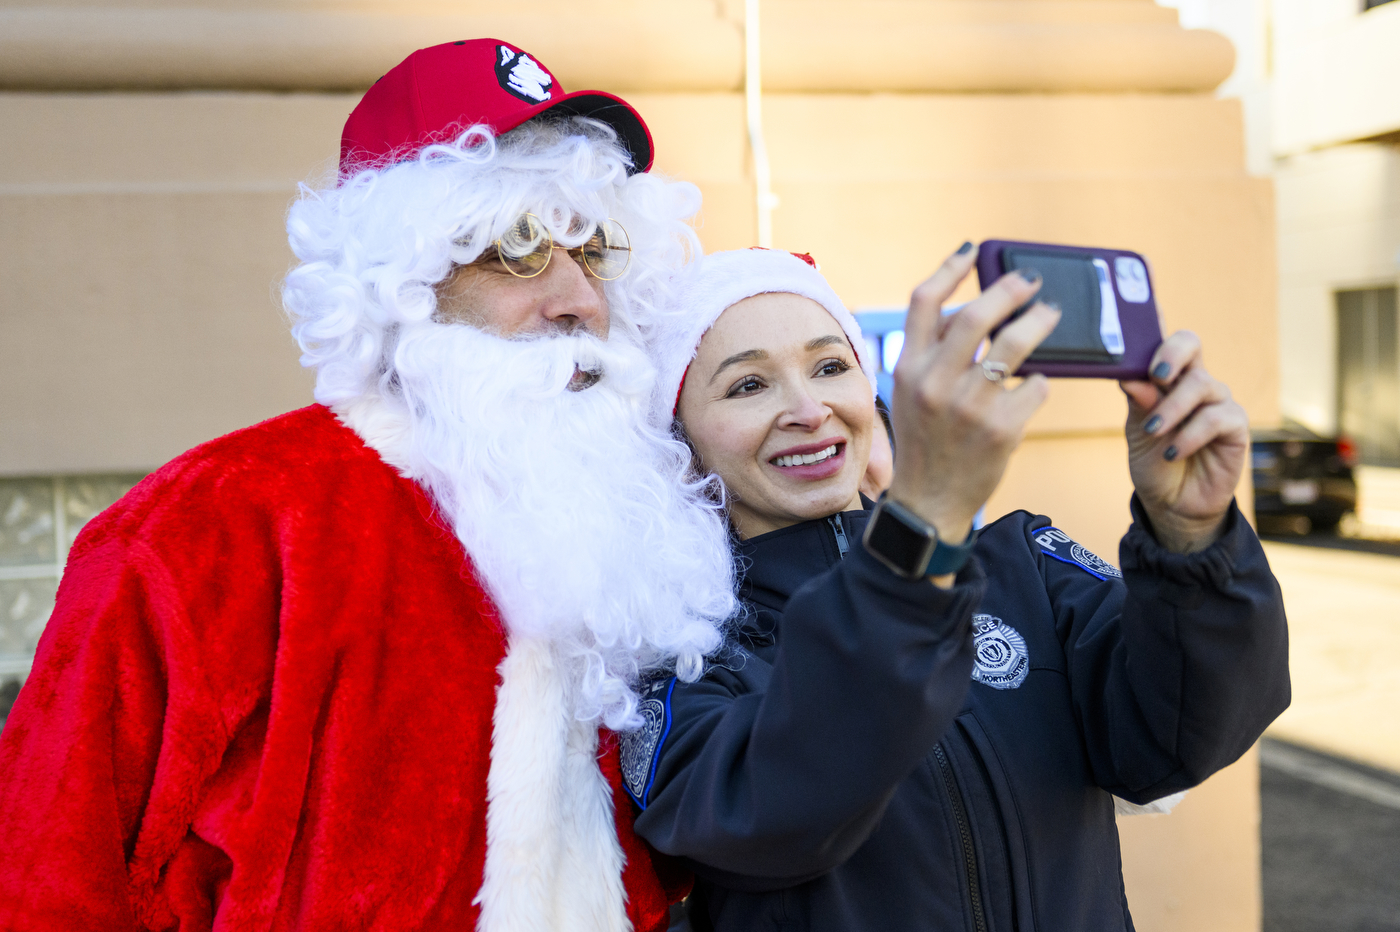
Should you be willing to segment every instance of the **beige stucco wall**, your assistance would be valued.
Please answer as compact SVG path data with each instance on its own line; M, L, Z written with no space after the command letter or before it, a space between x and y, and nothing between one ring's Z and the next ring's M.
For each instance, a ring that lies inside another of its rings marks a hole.
M274 286L290 262L281 223L297 181L327 170L352 95L194 94L0 95L0 119L16 130L0 158L0 269L11 284L0 328L7 344L27 348L0 372L7 403L0 470L9 474L153 467L193 443L310 399L278 308ZM1168 326L1196 328L1206 338L1213 362L1261 422L1274 418L1271 330L1261 319L1271 299L1270 200L1267 185L1243 175L1236 104L1183 95L888 95L768 95L766 123L780 208L774 214L776 245L816 252L834 284L854 307L894 304L959 241L999 236L1127 245L1150 256ZM753 217L740 94L632 94L658 139L658 169L699 183L707 197L699 228L709 250L751 244ZM1032 438L1085 434L1116 436L1121 415L1117 391L1111 384L1063 382L1032 429ZM1125 509L1126 474L1111 521L1077 508L1078 530L1091 544L1111 553ZM1047 510L1061 492L1025 497L1014 472L993 506L1023 502ZM829 141L823 120L845 128L879 156L851 160L846 145ZM902 231L886 242L880 230Z
M291 262L282 219L299 180L315 174L333 156L352 97L198 92L186 94L0 94L0 124L7 128L7 144L0 148L0 306L0 345L6 346L6 365L0 367L0 474L149 470L194 444L310 401L310 378L297 366L297 352L281 316L276 285Z
M477 31L471 16L409 22L366 4L195 5L151 34L147 13L109 3L110 50L67 72L49 61L70 9L0 3L1 86L0 214L0 338L7 364L0 368L0 475L150 468L196 442L311 400L277 304L276 283L290 262L281 223L297 181L326 170L355 94L313 92L393 64L411 47L393 44L424 33L423 43ZM894 305L963 238L1022 237L1135 248L1150 257L1167 325L1201 331L1210 361L1261 424L1277 417L1272 198L1269 185L1245 174L1239 109L1208 94L1229 71L1229 49L1215 36L1178 30L1171 13L1143 0L826 0L802 4L772 0L763 49L774 62L763 107L775 189L774 245L811 252L853 307ZM659 170L697 182L706 196L699 230L708 250L753 244L754 192L744 130L738 4L681 3L634 23L651 44L635 69L599 69L543 17L489 19L490 28L534 50L569 82L627 91L656 134ZM1172 817L1131 820L1122 827L1129 894L1143 932L1258 929L1257 771L1252 757L1198 788ZM988 510L993 515L1017 506L1046 512L1090 547L1111 558L1127 521L1128 482L1121 436L1123 402L1112 383L1059 382ZM377 64L321 62L276 22L329 10ZM221 26L250 52L201 57L190 26ZM888 49L882 70L824 67L844 44ZM677 57L666 87L647 86L646 69L689 36L708 54ZM343 17L372 14L383 29L372 36ZM185 72L194 86L241 90L164 91ZM246 87L272 72L277 93ZM78 93L95 82L114 91Z

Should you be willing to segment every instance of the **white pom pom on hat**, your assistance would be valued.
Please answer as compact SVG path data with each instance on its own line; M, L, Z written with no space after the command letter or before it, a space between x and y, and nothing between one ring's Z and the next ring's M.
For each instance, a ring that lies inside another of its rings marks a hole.
M811 256L758 247L713 253L696 260L678 274L673 297L677 311L658 327L651 344L659 374L657 412L664 420L674 416L683 382L703 337L727 308L751 296L768 293L791 293L816 301L838 322L851 345L862 370L875 390L875 367L857 321L817 269Z

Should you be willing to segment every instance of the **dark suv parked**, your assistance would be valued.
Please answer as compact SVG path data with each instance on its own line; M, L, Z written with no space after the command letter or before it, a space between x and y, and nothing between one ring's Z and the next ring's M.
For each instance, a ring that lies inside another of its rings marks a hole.
M1253 431L1251 453L1256 517L1262 532L1333 533L1345 513L1355 510L1357 491L1352 469L1356 453L1355 446L1345 438L1325 438L1294 422L1286 422L1282 429Z

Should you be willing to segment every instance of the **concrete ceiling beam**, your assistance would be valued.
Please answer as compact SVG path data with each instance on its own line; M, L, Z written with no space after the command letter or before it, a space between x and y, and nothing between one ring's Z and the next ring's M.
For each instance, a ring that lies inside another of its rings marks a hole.
M682 0L660 4L599 0L584 10L578 3L538 0L525 12L505 11L497 4L418 4L334 8L288 3L270 7L0 6L0 88L15 90L176 90L361 91L414 48L462 37L493 35L508 39L541 56L568 89L595 87L621 92L707 92L740 90L743 82L743 25L723 3ZM764 89L774 92L1193 92L1212 90L1229 75L1235 58L1229 41L1216 33L1180 28L1173 12L1145 0L806 0L772 0L764 6L763 53Z

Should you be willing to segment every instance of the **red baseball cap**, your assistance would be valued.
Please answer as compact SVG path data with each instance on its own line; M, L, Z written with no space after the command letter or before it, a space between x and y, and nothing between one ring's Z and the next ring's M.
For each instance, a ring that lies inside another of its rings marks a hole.
M427 145L449 141L470 125L487 124L500 135L545 112L592 117L613 127L633 158L633 173L649 171L653 160L652 139L644 121L630 105L614 95L590 89L566 95L546 66L514 45L494 39L483 38L447 43L415 51L371 86L347 119L342 136L340 164L342 175L363 167L381 167L410 157Z

